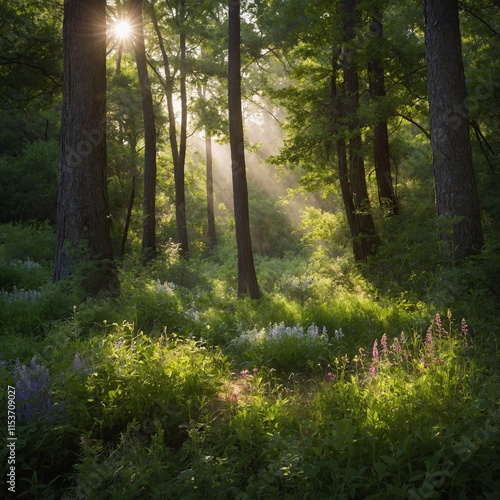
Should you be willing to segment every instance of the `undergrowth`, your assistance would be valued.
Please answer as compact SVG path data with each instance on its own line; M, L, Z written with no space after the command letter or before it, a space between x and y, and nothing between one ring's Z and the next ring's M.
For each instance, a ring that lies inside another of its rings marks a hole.
M16 387L16 444L17 490L18 498L108 499L113 498L495 498L500 488L500 388L494 299L484 291L492 285L488 275L495 263L490 260L482 271L481 259L432 277L433 283L447 282L449 291L427 290L433 301L398 294L391 296L370 280L370 273L341 256L332 259L321 250L308 258L294 253L277 260L262 258L264 298L255 301L237 298L227 248L192 256L188 264L179 259L175 246L168 244L157 260L147 267L126 259L121 270L122 294L115 298L86 299L71 282L50 284L51 267L45 254L31 253L41 246L25 241L16 257L7 240L0 247L2 285L0 319L1 336L0 377L3 385ZM7 464L7 448L2 449L0 463ZM6 393L2 392L0 405L7 408ZM39 238L48 239L47 228L42 228ZM38 237L33 228L27 239ZM474 292L465 284L476 283ZM13 226L5 230L17 234Z

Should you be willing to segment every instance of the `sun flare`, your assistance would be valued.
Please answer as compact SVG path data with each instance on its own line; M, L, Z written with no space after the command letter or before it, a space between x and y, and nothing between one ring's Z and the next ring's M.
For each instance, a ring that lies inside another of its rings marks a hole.
M120 19L122 20L117 20L115 24L114 25L113 31L116 37L122 40L129 38L132 34L132 27L130 22L126 19Z

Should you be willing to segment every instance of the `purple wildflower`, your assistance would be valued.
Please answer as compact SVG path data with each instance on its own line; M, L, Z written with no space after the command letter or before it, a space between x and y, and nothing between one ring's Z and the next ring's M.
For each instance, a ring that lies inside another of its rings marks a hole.
M92 372L93 371L91 367L89 366L88 361L85 357L80 356L77 352L74 356L71 368L81 376L85 376Z
M50 394L50 377L49 370L42 364L39 365L33 358L30 365L26 366L22 364L17 359L14 369L17 409L19 421L27 423L36 419L42 416L50 416L53 412L53 407Z
M432 345L433 341L432 336L432 326L429 326L427 330L426 335L425 344L428 345Z
M238 399L238 397L236 393L233 393L231 396L231 402L233 403L237 403Z
M335 376L332 372L328 372L325 376L325 379L329 382L333 382L335 380Z
M249 371L245 369L246 370L241 370L240 372L240 376L242 380L246 380L246 379L250 373Z

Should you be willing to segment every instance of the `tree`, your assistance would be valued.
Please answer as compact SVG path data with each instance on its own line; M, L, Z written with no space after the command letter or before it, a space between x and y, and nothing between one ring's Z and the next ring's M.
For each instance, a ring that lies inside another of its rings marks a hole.
M89 294L96 295L102 292L118 292L118 282L115 268L112 263L113 255L110 234L110 223L108 205L106 163L106 51L105 0L65 0L64 19L63 33L64 55L63 99L61 143L58 192L56 250L54 276L55 281L61 280L74 272L84 255L88 255L96 264L95 273L85 276L82 285Z
M480 215L479 201L473 164L469 128L469 118L465 80L461 49L461 39L457 0L423 0L425 28L425 40L429 101L432 152L437 214L449 225L443 235L443 239L451 239L451 257L458 262L470 255L479 251L483 245L483 236Z
M260 298L261 294L257 280L254 263L250 229L249 214L248 192L246 172L244 144L243 123L241 104L241 74L240 35L240 0L229 0L228 91L230 144L231 156L231 165L233 185L234 208L238 259L238 296L247 295L254 299Z
M164 76L158 71L156 72L165 91L167 103L169 126L169 137L171 148L174 171L177 238L180 245L180 252L183 257L188 254L188 239L186 213L185 184L185 166L187 135L187 106L186 83L186 11L185 0L180 0L180 8L171 10L177 12L177 20L179 31L179 37L180 69L179 73L181 114L179 141L177 135L177 129L174 106L174 92L175 68L171 67L170 59L167 53L155 6L156 2L152 1L150 7L151 17L157 37L163 63Z
M362 147L362 142L360 126L357 115L359 107L359 82L355 43L356 27L359 21L360 10L356 0L343 0L343 26L344 32L343 43L343 112L347 121L348 137L347 148L349 159L349 179L354 211L351 217L353 224L351 230L354 237L353 242L354 255L356 260L363 260L372 255L375 241L376 241L373 217L371 211L367 188Z
M144 34L142 18L142 0L129 0L129 13L133 29L134 39L134 49L141 91L144 126L145 149L144 158L144 184L143 207L143 238L142 242L143 258L147 260L153 258L156 252L155 220L156 174L156 134L153 102L151 88L147 68L147 63L144 40Z
M375 170L377 182L379 199L380 205L384 207L388 216L397 215L398 211L398 206L395 194L391 175L389 141L387 119L386 113L378 109L377 117L373 132L373 143ZM382 58L380 54L380 50L383 40L383 33L382 12L376 7L372 10L370 30L374 42L369 48L369 52L370 56L368 64L370 97L376 105L383 101L386 95L384 67Z

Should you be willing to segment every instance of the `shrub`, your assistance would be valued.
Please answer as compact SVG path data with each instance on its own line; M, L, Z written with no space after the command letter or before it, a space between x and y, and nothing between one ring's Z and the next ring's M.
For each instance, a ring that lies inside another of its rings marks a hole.
M305 330L299 323L295 326L286 326L284 322L279 324L269 325L267 329L245 331L230 342L230 349L234 350L242 363L247 363L258 366L265 366L286 373L297 371L307 371L318 365L326 364L332 354L330 339L325 327L320 330L314 323ZM341 329L335 331L334 341L338 341L344 336Z

